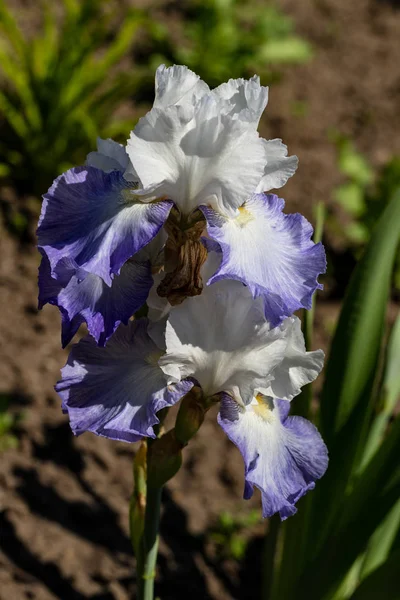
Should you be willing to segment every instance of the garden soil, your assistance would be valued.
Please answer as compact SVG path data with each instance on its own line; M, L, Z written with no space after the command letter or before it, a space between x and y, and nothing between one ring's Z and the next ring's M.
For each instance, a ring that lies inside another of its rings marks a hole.
M60 321L57 309L49 306L38 313L36 281L39 256L32 244L22 244L0 225L0 394L10 397L12 412L20 416L17 427L18 448L6 450L0 456L0 600L126 600L134 598L135 572L128 532L128 507L132 486L132 458L138 446L114 442L88 434L73 438L53 387L68 353L60 349ZM335 130L346 134L377 168L394 153L400 154L400 138L397 132L400 103L400 77L399 62L400 10L397 2L357 0L320 0L301 2L286 0L280 4L295 21L298 33L307 38L315 47L315 57L308 65L284 70L283 79L270 90L270 103L261 130L266 137L281 137L301 160L298 172L282 191L289 211L300 210L312 218L312 204L321 199L332 203L332 189L342 181L335 165L335 151L328 134ZM216 412L211 411L197 436L184 451L184 466L166 488L162 511L160 555L157 577L157 594L161 600L248 599L259 598L262 569L262 536L269 524L260 520L242 533L248 544L243 560L236 560L228 549L219 546L213 529L224 510L237 517L260 507L259 493L249 502L243 501L243 463L240 455L216 424ZM326 348L338 314L338 302L326 293L320 296L315 345ZM303 116L294 116L299 106L304 107ZM12 196L12 189L1 193Z

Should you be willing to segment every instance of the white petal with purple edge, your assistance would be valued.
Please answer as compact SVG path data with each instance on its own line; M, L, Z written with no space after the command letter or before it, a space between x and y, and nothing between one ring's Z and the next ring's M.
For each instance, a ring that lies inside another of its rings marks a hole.
M160 358L159 364L166 373L177 381L190 377L196 379L208 396L225 391L231 393L239 402L246 403L251 400L255 388L261 385L267 385L273 376L273 370L284 358L287 342L285 338L286 333L277 328L271 330L264 317L261 302L252 299L246 287L235 281L225 281L206 288L200 296L186 299L181 305L171 308L166 324L165 336L166 344L166 354Z
M238 208L255 189L264 172L267 151L264 142L253 128L249 128L246 121L224 114L224 101L213 94L204 95L195 105L168 106L162 109L154 108L140 120L128 141L127 152L144 188L136 192L147 201L159 198L167 198L174 201L183 214L189 214L201 204L208 204L223 214L230 216L235 215Z
M156 413L163 408L175 404L193 385L189 382L184 382L174 385L169 383L166 377L156 363L161 352L147 334L147 319L141 319L119 327L105 348L99 348L89 336L73 347L66 365L62 370L62 378L55 387L62 400L63 409L68 412L71 428L76 435L89 431L112 439L132 442L137 441L144 436L155 437L153 427L159 420Z
M78 268L74 261L62 259L56 267L58 280L51 278L50 266L47 257L43 256L39 271L39 308L48 303L58 306L62 315L62 344L64 348L75 334L81 323L86 322L90 333L99 345L104 346L107 341L121 322L127 324L129 319L146 301L148 294L153 282L150 263L130 260L122 267L120 275L116 275L112 281L111 288L107 286L100 277L88 273Z
M111 285L112 275L118 273L123 264L151 241L163 225L168 216L172 203L167 201L151 204L145 204L135 199L134 192L129 184L118 171L106 172L89 166L71 169L56 179L49 191L45 194L37 233L39 248L43 249L49 259L53 277L56 277L55 268L60 260L66 258L74 260L78 266L103 279L107 285Z
M219 423L232 442L239 448L245 462L245 489L244 496L247 500L253 495L253 485L260 489L262 495L263 517L270 517L279 511L282 521L296 512L296 502L306 493L315 487L315 481L323 476L328 464L327 449L317 429L306 419L296 416L288 417L289 403L283 400L277 400L259 395L248 406L243 407L227 396L223 398L218 419Z
M208 207L200 207L207 221L207 228L209 236L218 242L222 251L222 263L218 270L208 282L210 284L223 279L234 279L240 281L249 287L254 297L261 296L264 302L266 316L274 327L300 308L310 308L313 293L322 287L317 280L319 274L325 272L326 266L325 254L322 244L315 244L311 241L312 227L300 214L283 214L284 201L274 195L254 194L239 210L239 216L232 218L224 217Z

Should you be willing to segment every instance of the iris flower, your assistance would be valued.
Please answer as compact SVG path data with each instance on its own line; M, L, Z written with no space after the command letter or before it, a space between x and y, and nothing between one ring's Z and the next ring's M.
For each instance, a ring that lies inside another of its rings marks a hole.
M38 230L38 244L43 257L39 280L39 305L48 302L58 306L62 314L63 344L68 343L83 320L98 344L104 345L120 323L127 324L130 316L143 305L153 283L153 275L161 269L165 273L157 292L174 304L200 293L203 287L200 270L207 256L202 236L217 242L222 252L220 268L205 284L212 284L223 279L234 279L246 285L254 298L260 297L265 315L274 327L298 309L310 307L312 294L319 286L317 276L326 269L323 246L311 242L312 228L302 216L283 214L284 200L264 192L283 186L297 168L297 157L287 157L287 147L279 140L265 140L258 135L257 126L268 99L268 88L261 86L258 78L232 80L212 90L194 73L184 66L157 68L154 106L137 124L125 147L110 140L98 140L98 151L90 153L84 166L74 168L59 176L45 195Z
M187 299L180 305L170 307L167 317L153 325L145 318L120 326L105 348L98 347L89 335L74 346L57 387L74 432L90 431L118 440L135 441L144 436L154 437L153 425L158 422L157 411L176 403L195 385L200 387L205 398L220 400L219 424L231 440L238 446L245 462L245 498L250 498L254 485L261 490L264 517L279 512L283 519L294 513L297 500L314 486L314 482L323 475L327 466L327 450L316 428L304 418L288 416L290 400L300 392L302 386L314 380L322 368L323 351L306 352L298 317L287 318L278 326L273 328L265 317L262 298L253 299L250 289L235 281L220 281L206 288L201 295Z

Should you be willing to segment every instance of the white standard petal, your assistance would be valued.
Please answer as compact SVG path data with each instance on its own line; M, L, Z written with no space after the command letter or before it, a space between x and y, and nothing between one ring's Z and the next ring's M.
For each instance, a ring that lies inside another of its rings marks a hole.
M261 86L259 77L255 75L250 80L241 79L231 79L227 82L222 84L213 90L213 93L226 101L225 106L225 110L226 114L235 115L250 122L257 128L261 116L268 103L268 87Z
M273 189L281 188L296 171L298 166L298 159L296 155L288 156L287 146L279 139L264 140L267 162L263 175L256 189L256 193L267 192Z
M215 95L207 94L194 106L170 106L162 110L155 107L140 120L128 141L127 152L144 188L138 192L146 202L157 198L167 198L173 201L183 214L189 214L200 205L208 205L227 216L235 215L237 210L255 189L263 174L267 160L267 147L254 128L249 128L248 123L223 113L224 100L219 100Z
M276 368L273 373L274 377L269 386L263 387L260 391L267 395L289 400L300 393L303 386L315 380L321 371L323 366L324 358L324 352L320 350L309 352L306 351L303 335L301 329L301 321L296 317L292 317L285 320L280 327L287 340L287 345L284 359Z
M155 79L155 100L153 106L155 108L164 108L168 106L187 103L192 104L204 95L209 92L209 87L199 76L185 66L177 65L168 68L164 65L160 65L157 69Z
M251 401L254 390L262 385L268 385L275 367L283 360L287 343L283 330L276 328L271 330L264 317L262 302L252 298L250 292L240 283L232 281L223 281L206 288L200 296L186 299L182 304L171 309L166 325L166 354L160 359L159 363L164 372L177 381L190 377L198 381L207 396L222 392L230 393L237 401L245 404Z
M129 157L126 151L126 147L109 138L105 139L98 137L97 140L97 151L90 152L87 156L86 161L86 165L98 168L107 173L115 170L120 171L124 174L124 177L127 181L136 183L138 182L138 178L130 162Z

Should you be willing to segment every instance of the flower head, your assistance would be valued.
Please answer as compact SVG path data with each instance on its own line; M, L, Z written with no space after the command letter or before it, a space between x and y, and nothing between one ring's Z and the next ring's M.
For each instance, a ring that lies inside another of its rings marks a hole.
M174 428L155 442L149 455L149 472L157 480L157 465L153 464L150 454L173 466L169 475L180 465L181 450L200 426L212 403L220 402L219 425L239 448L245 463L245 498L251 497L255 485L261 490L264 517L279 512L282 520L296 511L295 502L311 488L327 467L327 449L313 425L298 417L289 417L289 401L301 392L302 386L314 381L323 366L323 351L307 352L298 318L292 314L299 308L310 308L312 294L321 287L316 277L325 270L324 247L311 241L312 227L301 215L283 214L284 200L266 192L281 187L297 169L297 158L289 156L281 140L263 140L256 131L269 95L255 75L251 80L230 80L213 90L187 67L162 65L156 72L155 105L136 125L125 147L111 140L97 139L98 149L87 156L86 165L71 169L57 178L45 196L38 228L38 244L43 259L39 268L39 306L55 304L62 314L62 344L67 345L84 321L90 334L73 347L56 388L75 435L88 431L127 443L154 436L160 411L183 399ZM148 318L138 318L138 311L147 303Z
M268 100L268 89L261 86L257 76L249 80L231 80L212 91L188 68L175 66L168 69L161 65L156 73L156 98L153 109L141 119L128 140L127 151L134 171L138 176L142 186L140 193L145 201L166 197L172 200L184 215L188 215L200 205L210 206L223 215L232 217L249 196L259 187L265 192L268 181L275 187L282 185L296 171L297 157L288 160L286 148L278 141L268 142L259 137L256 127Z

